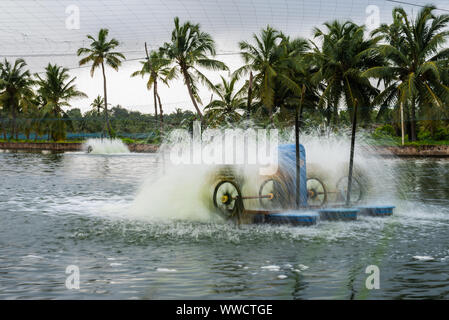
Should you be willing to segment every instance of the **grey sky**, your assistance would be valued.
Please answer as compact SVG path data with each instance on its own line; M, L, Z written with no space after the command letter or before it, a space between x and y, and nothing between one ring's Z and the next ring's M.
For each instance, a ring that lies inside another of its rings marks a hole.
M0 56L12 59L23 57L33 72L41 72L48 62L61 64L72 69L71 73L76 76L79 89L87 93L90 98L72 102L73 107L79 107L84 111L88 110L91 102L98 94L102 94L102 79L99 71L91 79L88 68L78 68L77 48L88 45L86 34L96 35L100 28L109 28L110 35L121 42L120 50L131 61L126 61L118 72L108 69L108 97L112 105L119 105L146 113L154 110L151 96L146 89L144 79L130 79L129 75L140 66L136 59L144 57L144 41L148 42L150 48L157 48L169 39L173 24L173 18L178 15L182 21L187 20L201 24L203 30L209 32L216 41L220 59L227 63L232 71L242 63L237 52L237 41L248 39L268 24L281 30L292 37L299 36L311 38L313 27L320 27L323 22L336 19L343 20L349 19L360 24L365 23L372 13L366 11L371 4L379 8L379 23L391 22L391 9L396 6L402 6L410 12L417 12L420 7L384 0L279 0L275 1L261 0L230 0L226 1L212 0L105 0L101 1L15 0L0 0L0 37L2 45ZM161 85L160 94L166 112L171 112L177 107L194 110L182 81L176 81L168 88ZM70 9L74 4L79 10L79 29L70 29ZM432 3L442 9L449 9L449 0L441 1L421 1L411 0L406 2L421 5ZM200 92L204 102L210 101L210 94L204 87ZM216 81L220 74L208 72L209 76Z

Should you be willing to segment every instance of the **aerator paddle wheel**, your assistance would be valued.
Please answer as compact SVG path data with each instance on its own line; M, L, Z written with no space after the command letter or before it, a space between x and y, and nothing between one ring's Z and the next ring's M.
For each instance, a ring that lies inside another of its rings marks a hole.
M228 180L223 180L218 183L214 190L213 197L213 202L218 211L224 219L229 220L235 219L239 219L239 215L240 211L238 207L241 202L241 193L239 188L235 182Z
M279 180L274 178L269 178L262 183L259 189L259 194L258 198L261 206L266 209L277 209L281 208L287 204L287 198L288 192L287 188L285 184Z
M336 183L325 185L322 180L313 174L307 177L304 159L304 165L299 173L299 177L295 176L295 172L288 163L284 169L282 165L275 174L267 175L259 175L258 179L261 183L257 194L253 188L247 185L254 180L249 180L246 175L232 166L222 166L210 179L211 185L215 187L213 191L213 204L218 214L226 220L230 220L238 224L245 223L263 223L305 225L312 225L317 223L318 219L327 220L338 220L349 221L356 220L359 213L374 216L388 216L393 214L394 206L373 206L368 204L361 207L360 202L369 189L369 181L364 179L363 172L349 170L348 176L340 177ZM296 149L290 148L284 157L294 159ZM351 175L351 186L348 200L348 182ZM298 195L301 201L297 205Z
M327 200L327 193L326 188L323 182L317 178L308 178L306 183L307 185L307 199L308 205L313 206L318 206L320 207L326 204Z
M361 183L354 177L352 177L352 183L350 195L350 202L352 203L356 203L360 201L363 197L363 189ZM348 176L343 176L345 177L340 178L337 183L336 186L337 194L337 198L341 201L342 201L346 202L347 198L348 182Z

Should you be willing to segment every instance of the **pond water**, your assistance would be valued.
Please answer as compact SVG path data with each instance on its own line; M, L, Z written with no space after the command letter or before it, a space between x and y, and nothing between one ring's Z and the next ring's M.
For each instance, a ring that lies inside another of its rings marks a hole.
M389 202L397 206L394 216L386 218L361 217L355 222L320 222L314 227L300 227L260 225L235 225L214 220L183 218L153 220L144 218L145 206L138 215L130 214L137 195L142 198L142 185L153 183L151 177L159 175L160 165L154 154L99 155L79 153L48 154L44 153L0 152L0 299L303 299L348 299L449 298L449 159L382 159L395 172L393 194ZM365 284L368 275L365 271L368 265L377 265L380 271L380 290L367 290ZM65 269L71 265L78 266L80 274L80 289L67 289L65 283L68 276ZM163 201L177 203L175 210L189 205L189 198L169 195Z

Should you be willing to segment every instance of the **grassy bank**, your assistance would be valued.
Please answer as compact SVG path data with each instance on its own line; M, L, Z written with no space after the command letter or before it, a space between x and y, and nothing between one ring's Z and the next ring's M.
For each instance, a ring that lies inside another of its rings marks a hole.
M36 140L16 139L9 139L11 140L0 139L0 143L40 143L44 144L53 143L82 143L86 141L84 140L66 140L54 141L40 140Z
M11 140L0 139L0 143L36 143L47 144L74 143L83 143L87 141L87 139L81 140L63 140L55 141L39 140L35 140L37 141L30 139L31 140L21 139L9 139ZM130 144L147 144L147 141L142 139L135 139L137 140L126 138L121 138L122 142L129 145Z

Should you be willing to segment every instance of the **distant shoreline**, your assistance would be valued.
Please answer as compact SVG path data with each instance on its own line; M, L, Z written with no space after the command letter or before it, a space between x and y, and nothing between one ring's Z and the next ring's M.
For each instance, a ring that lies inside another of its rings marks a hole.
M428 157L449 158L449 145L423 145L421 146L378 146L374 147L376 153L381 156L389 157L393 156L402 157ZM43 151L43 150L59 152L72 151L83 151L83 143L77 143L63 142L59 143L53 142L0 142L0 149L5 150ZM159 146L155 144L127 144L128 147L131 152L144 153L154 153L158 151Z
M449 158L449 145L422 145L418 146L379 146L373 147L380 156L390 157L394 156L399 157L426 157L445 158Z
M13 150L36 151L53 151L57 152L74 151L83 151L83 147L84 143L58 142L0 142L0 149L7 150ZM149 153L153 153L157 151L159 145L151 144L128 144L127 146L131 152Z

